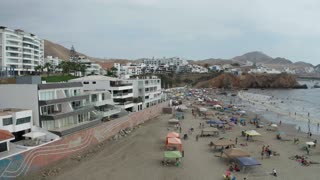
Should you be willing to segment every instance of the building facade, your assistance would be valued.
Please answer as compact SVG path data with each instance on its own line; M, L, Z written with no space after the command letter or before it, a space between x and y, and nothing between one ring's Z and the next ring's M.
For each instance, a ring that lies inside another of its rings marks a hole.
M0 69L3 74L9 69L13 71L15 75L30 74L35 71L35 67L43 64L44 60L44 41L35 35L30 33L28 33L18 29L16 30L9 29L1 26L0 29L0 64L1 68Z

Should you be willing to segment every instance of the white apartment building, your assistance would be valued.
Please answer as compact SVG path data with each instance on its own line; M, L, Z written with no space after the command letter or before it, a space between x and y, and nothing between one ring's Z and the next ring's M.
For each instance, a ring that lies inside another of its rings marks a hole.
M73 82L71 83L63 83L41 84L6 84L0 86L0 108L13 107L27 109L31 109L32 111L33 125L44 129L54 133L60 136L63 136L77 131L100 123L102 116L95 108L95 104L90 103L90 94L84 93L82 84L78 82Z
M42 65L44 61L44 41L33 34L25 32L22 30L16 29L18 30L14 30L1 26L0 27L0 72L8 74L7 71L14 72L15 75L29 74L35 71L34 68L38 65Z
M91 91L102 90L109 91L111 95L111 97L113 101L112 105L114 105L119 108L129 111L133 112L135 108L134 109L135 104L133 101L133 87L132 83L117 78L104 76L100 75L91 75L93 76L88 76L70 80L70 82L81 82L83 85L84 90L88 91L91 90Z
M100 65L91 61L91 60L84 56L79 56L78 62L81 64L85 65L86 67L86 74L84 75L104 75L105 73L105 72Z
M264 66L260 66L255 69L251 69L248 73L253 73L258 74L262 73L271 74L281 74L281 71L275 70L277 69L262 67Z
M44 58L44 64L46 63L50 63L52 66L55 72L56 71L62 71L62 69L57 69L58 65L64 60L57 58L59 57L48 56Z
M128 63L124 65L125 64L115 63L114 62L114 66L117 70L117 77L121 78L122 79L126 79L131 77L132 76L141 75L143 72L143 68L147 66L143 63L136 64L134 63Z
M162 100L161 81L162 80L155 76L151 76L149 77L145 77L141 79L132 79L127 81L133 83L133 93L134 99L138 101L139 103L137 107L135 108L138 108L137 111L147 108L160 103Z
M32 115L32 110L23 109L11 108L7 108L5 109L0 109L0 129L9 131L11 133L15 136L15 140L19 140L23 139L23 135L31 131L32 123L33 122Z
M143 63L147 65L154 65L158 66L163 64L179 66L188 64L187 60L182 58L177 57L173 57L171 58L161 58L143 59Z

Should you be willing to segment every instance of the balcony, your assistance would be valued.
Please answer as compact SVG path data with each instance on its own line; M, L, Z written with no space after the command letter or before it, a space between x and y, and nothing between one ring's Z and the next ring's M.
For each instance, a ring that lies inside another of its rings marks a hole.
M105 117L109 117L113 115L117 114L121 112L121 109L116 107L114 108L106 109L105 111L101 111L102 116Z
M73 101L86 99L90 97L89 96L88 94L77 94L79 95L69 96L67 95L66 97L57 99L47 100L39 100L39 106L54 104L60 103Z
M125 102L115 102L116 106L119 107L123 109L129 108L134 106L134 105L133 101L127 101Z
M118 94L113 94L113 98L116 99L128 98L133 97L133 93L116 93Z
M95 109L93 105L86 105L84 106L83 106L76 108L72 111L68 112L55 112L51 114L45 115L40 115L40 119L43 120L55 120L71 116L85 113L94 111Z

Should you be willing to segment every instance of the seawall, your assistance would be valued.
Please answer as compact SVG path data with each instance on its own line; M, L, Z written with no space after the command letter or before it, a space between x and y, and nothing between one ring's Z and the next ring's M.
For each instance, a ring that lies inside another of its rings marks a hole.
M59 140L41 147L30 150L25 152L0 161L0 179L9 179L24 175L30 172L33 172L38 170L53 163L63 159L73 154L81 151L91 146L91 145L95 145L108 139L112 137L120 131L120 130L136 126L140 124L158 116L162 113L162 108L168 106L168 102L164 102L157 105L148 108L138 112L131 113L127 116L116 119L111 121L105 122L93 127L79 131L77 132L63 137Z

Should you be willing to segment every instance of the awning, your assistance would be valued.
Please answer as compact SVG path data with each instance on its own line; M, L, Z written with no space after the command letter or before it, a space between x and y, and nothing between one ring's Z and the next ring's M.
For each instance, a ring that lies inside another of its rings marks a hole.
M46 136L46 134L41 132L33 131L34 132L27 133L22 136L27 137L28 137L32 139L38 138L41 137Z
M246 152L239 148L230 148L232 149L228 149L224 150L224 154L230 158L246 157L250 157L249 153Z
M172 159L181 158L182 156L181 152L179 151L165 151L164 153L164 157L168 159Z
M269 126L277 128L279 126L276 124L272 124Z
M246 167L247 166L257 166L262 164L255 159L256 158L250 157L240 157L236 159L240 160L239 161L241 165Z
M15 136L13 134L6 130L0 129L0 141L5 141L14 140L15 138Z
M202 107L198 109L202 112L206 112L207 110L208 109Z
M254 130L247 130L249 131L245 131L245 135L246 134L250 136L260 136L261 134Z

